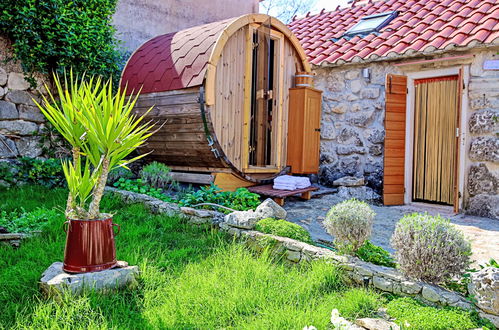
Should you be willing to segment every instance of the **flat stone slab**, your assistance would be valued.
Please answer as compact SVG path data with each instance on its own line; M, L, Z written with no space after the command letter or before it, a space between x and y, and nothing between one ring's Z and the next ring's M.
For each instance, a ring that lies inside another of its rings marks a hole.
M42 275L40 282L40 288L46 297L57 296L69 291L75 294L80 294L85 290L94 290L100 292L109 292L122 287L133 287L137 285L137 278L139 274L138 266L129 266L124 262L118 262L122 267L118 267L98 272L75 274L66 273L62 268L63 262L54 262Z

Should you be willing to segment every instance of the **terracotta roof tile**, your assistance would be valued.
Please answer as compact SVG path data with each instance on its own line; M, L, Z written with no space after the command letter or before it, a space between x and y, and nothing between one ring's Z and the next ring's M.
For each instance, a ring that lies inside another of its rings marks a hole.
M482 44L499 43L499 0L373 0L367 4L344 8L340 8L334 11L300 19L291 22L290 27L302 44L312 64L319 65L326 63L338 64L348 62L381 58L389 56L394 57L417 52L429 52L446 49L450 47L465 47L478 46ZM345 32L358 22L362 17L392 11L398 11L398 16L378 32L352 38L343 38Z

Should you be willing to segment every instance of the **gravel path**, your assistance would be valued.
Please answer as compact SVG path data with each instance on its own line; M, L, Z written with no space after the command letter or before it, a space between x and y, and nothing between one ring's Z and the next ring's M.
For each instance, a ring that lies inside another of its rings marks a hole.
M451 219L451 222L461 229L472 242L472 250L473 254L472 258L476 261L475 265L487 262L491 257L499 261L499 220L465 215L462 214L454 215L449 208L436 207L431 205L419 205L391 206L392 207L371 205L377 215L375 219L371 241L376 244L393 253L394 251L390 245L390 238L398 221L404 214L416 212L427 212L433 215L441 214L441 215ZM308 201L304 201L297 198L288 198L284 207L288 213L287 220L299 224L311 233L312 239L319 240L332 241L333 239L325 230L322 223L326 214L330 207L342 201L337 195L332 194L314 198Z

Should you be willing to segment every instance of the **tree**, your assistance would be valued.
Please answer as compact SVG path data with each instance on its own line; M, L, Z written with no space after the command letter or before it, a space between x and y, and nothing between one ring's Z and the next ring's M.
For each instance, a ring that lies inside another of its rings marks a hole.
M295 15L304 15L314 7L318 0L265 0L260 3L260 11L269 15L276 17L285 23L288 24L292 19Z

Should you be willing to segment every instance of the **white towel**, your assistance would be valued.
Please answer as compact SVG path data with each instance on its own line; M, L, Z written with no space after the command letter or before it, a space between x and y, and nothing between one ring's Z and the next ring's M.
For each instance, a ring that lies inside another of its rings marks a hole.
M311 184L310 181L308 177L300 177L287 175L283 175L278 177L274 179L274 182L273 189L282 190L290 190L303 189L308 187L312 185Z

